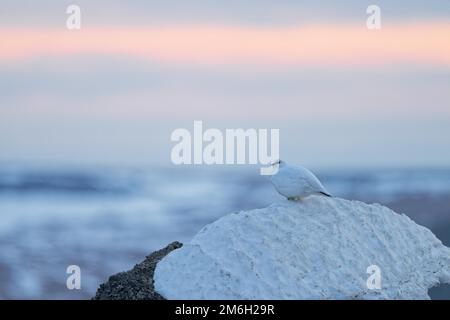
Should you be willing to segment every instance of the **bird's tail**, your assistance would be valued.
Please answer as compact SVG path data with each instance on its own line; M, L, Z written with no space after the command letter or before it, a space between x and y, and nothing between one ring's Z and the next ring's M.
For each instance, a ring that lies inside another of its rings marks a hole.
M332 195L322 191L318 192L323 195L328 197L332 197Z

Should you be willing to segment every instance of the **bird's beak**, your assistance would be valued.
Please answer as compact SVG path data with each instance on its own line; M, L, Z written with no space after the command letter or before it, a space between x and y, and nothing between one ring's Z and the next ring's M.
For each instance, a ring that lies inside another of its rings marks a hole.
M280 164L281 161L279 160L276 161L270 164L272 166L274 166Z

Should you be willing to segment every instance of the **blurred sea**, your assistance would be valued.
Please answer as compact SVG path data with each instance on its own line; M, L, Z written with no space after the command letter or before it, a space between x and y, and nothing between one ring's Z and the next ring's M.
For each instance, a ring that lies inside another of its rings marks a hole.
M0 169L0 299L86 299L93 296L97 287L112 274L129 269L154 250L158 249L175 240L186 242L206 224L229 212L263 207L281 198L272 187L267 177L260 176L257 168L224 167L126 168L43 167L2 165ZM446 245L450 247L450 169L411 169L405 170L383 169L358 171L334 170L315 171L329 191L335 196L385 204L400 213L405 213L417 222L431 229ZM80 266L82 274L82 290L68 290L66 286L66 267L74 264ZM440 288L432 291L432 298L450 298L449 290Z

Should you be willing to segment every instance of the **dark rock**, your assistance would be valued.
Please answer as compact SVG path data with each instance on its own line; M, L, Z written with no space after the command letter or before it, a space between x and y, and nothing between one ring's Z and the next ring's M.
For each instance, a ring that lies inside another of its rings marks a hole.
M110 277L106 283L100 285L93 300L164 300L164 297L154 291L154 283L153 279L154 271L158 262L169 253L174 250L182 247L182 243L178 242L173 242L164 248L152 253L142 262L134 266L134 268L128 271L116 274Z

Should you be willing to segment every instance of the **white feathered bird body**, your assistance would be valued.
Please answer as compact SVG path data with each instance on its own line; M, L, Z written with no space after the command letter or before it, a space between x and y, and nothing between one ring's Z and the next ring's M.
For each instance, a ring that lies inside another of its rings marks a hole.
M281 160L278 164L279 168L277 173L271 177L271 181L277 191L282 195L290 199L297 199L307 197L316 194L320 195L331 196L318 179L311 171L301 166L288 165Z

